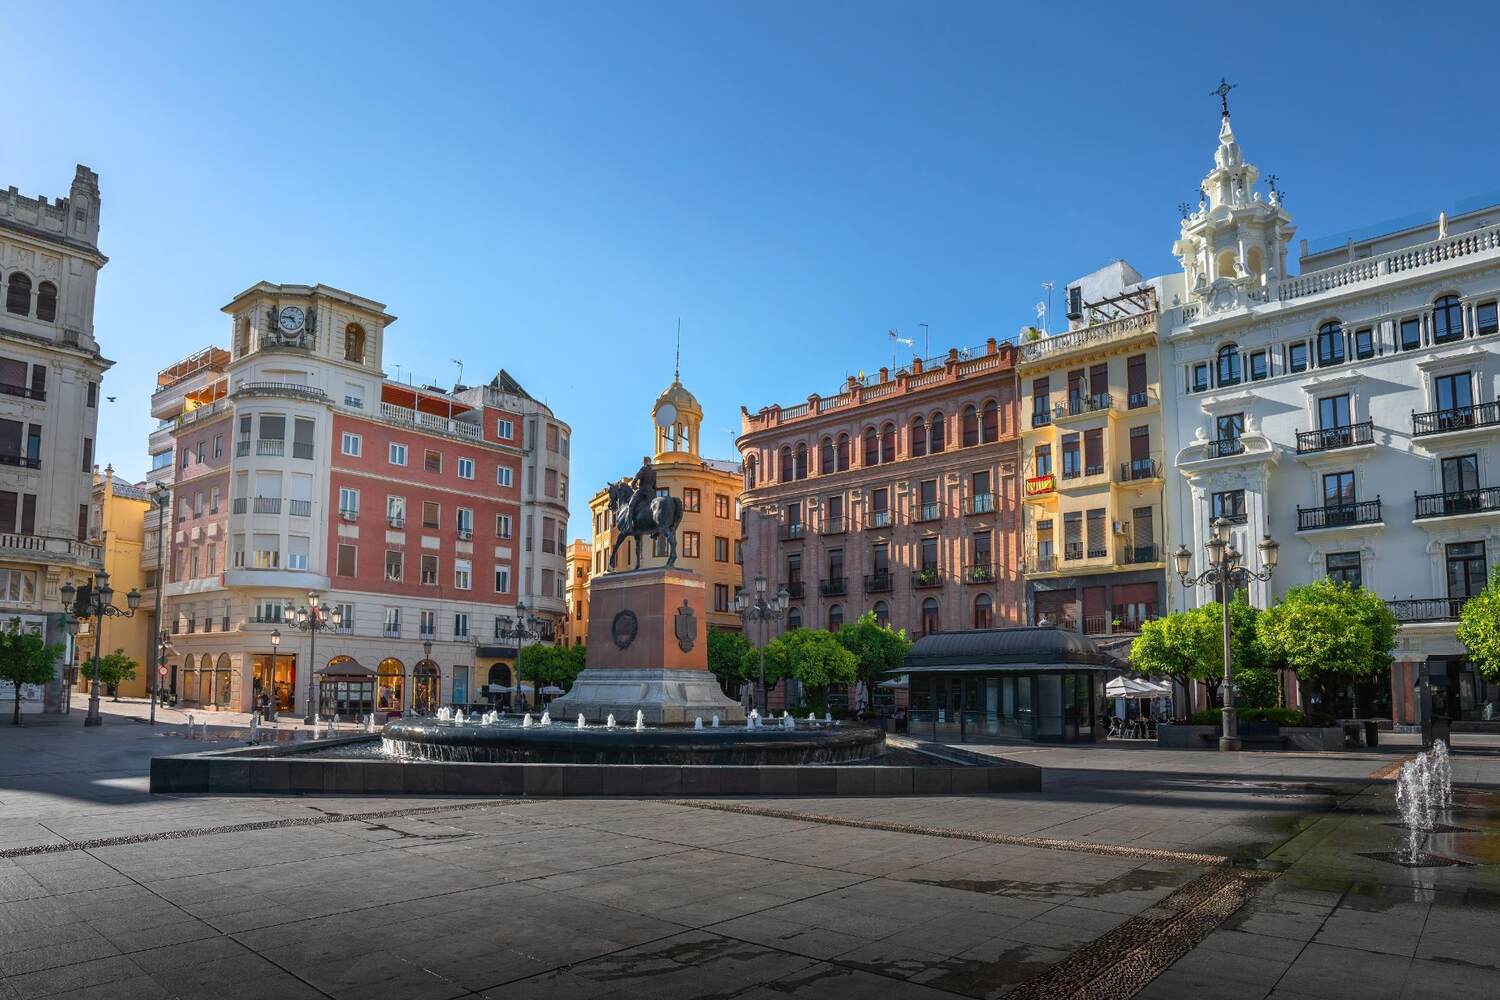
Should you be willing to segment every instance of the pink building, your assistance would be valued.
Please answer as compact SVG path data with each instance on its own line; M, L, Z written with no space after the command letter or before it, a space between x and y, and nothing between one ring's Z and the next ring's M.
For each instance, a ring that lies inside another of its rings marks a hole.
M1022 624L1025 619L1024 583L1020 575L1017 392L1014 348L991 339L982 347L947 354L891 373L887 368L867 384L851 377L836 396L810 396L806 403L742 411L740 449L745 471L742 516L744 575L747 584L763 574L771 591L785 585L793 598L783 627L835 628L868 612L913 636L934 632ZM770 638L752 626L749 637L757 643Z

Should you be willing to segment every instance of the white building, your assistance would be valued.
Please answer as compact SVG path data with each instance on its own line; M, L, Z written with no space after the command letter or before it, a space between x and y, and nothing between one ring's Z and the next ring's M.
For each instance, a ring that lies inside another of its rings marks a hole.
M1481 718L1500 691L1476 678L1453 634L1458 608L1500 562L1500 340L1496 334L1500 284L1500 205L1462 208L1450 217L1340 241L1333 249L1302 250L1298 275L1288 273L1287 250L1296 228L1277 191L1257 191L1258 170L1245 159L1226 112L1199 208L1185 216L1174 250L1184 270L1162 280L1168 451L1180 475L1169 487L1170 549L1185 541L1202 569L1203 542L1210 521L1220 513L1236 523L1237 546L1258 569L1255 541L1268 532L1281 543L1280 565L1271 583L1251 586L1256 605L1324 576L1351 581L1386 596L1402 625L1391 679L1358 692L1358 714L1414 722L1412 683L1423 666L1453 700L1454 716ZM1173 578L1173 608L1193 607L1207 594L1186 592Z
M79 164L66 199L25 198L13 186L0 196L0 284L3 288L3 307L0 311L0 617L21 619L22 627L43 633L49 643L66 644L68 634L57 626L60 587L66 582L82 583L103 566L98 546L86 543L101 379L112 363L101 356L94 332L93 316L97 272L108 260L97 248L100 214L98 176ZM31 711L59 709L61 684L55 683L42 690L23 691L23 708ZM13 695L7 686L0 694L7 700Z

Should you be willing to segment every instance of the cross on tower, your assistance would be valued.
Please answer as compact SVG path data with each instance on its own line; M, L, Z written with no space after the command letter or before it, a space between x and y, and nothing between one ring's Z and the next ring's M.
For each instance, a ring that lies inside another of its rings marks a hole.
M1273 195L1276 195L1279 201L1282 193L1278 191L1277 184L1279 180L1279 175L1272 174L1267 177L1268 186Z
M1181 216L1183 219L1187 219L1189 214L1189 205L1183 201L1177 206Z
M1225 78L1221 77L1221 81L1219 85L1215 90L1211 92L1211 96L1218 96L1221 101L1221 116L1228 118L1229 114L1227 99L1229 92L1238 86L1228 84Z

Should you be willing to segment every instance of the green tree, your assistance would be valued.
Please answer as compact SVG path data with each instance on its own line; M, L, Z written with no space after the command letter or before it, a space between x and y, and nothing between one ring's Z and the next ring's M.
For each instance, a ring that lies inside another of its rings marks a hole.
M831 683L853 683L857 676L858 660L839 641L834 634L821 629L797 628L771 641L765 648L768 679L775 664L777 677L785 676L796 680L807 690L809 707L815 709L826 706L826 690Z
M1252 667L1244 669L1237 669L1234 674L1236 693L1236 707L1240 709L1261 709L1278 707L1280 695L1278 679L1274 672L1265 668Z
M21 725L20 699L22 685L29 684L39 685L49 683L55 676L55 663L63 648L57 645L46 645L40 636L21 631L20 619L12 618L7 629L0 630L0 681L11 683L14 691L13 725Z
M1500 680L1500 568L1496 568L1485 589L1467 600L1462 607L1456 634L1467 650L1471 659L1484 677L1491 681Z
M1143 674L1170 677L1186 692L1191 679L1206 681L1216 661L1221 672L1222 648L1221 630L1199 608L1174 613L1143 623L1140 633L1132 643L1129 659L1133 670ZM1184 706L1176 705L1176 715L1185 717Z
M871 690L891 672L901 667L912 644L907 638L905 630L894 630L878 623L873 612L867 611L854 622L843 625L836 634L839 643L856 657L857 678Z
M136 662L125 654L122 647L98 659L98 682L108 690L112 688L115 690L114 701L118 701L118 686L122 681L134 679L137 666ZM91 660L86 666L88 679L93 682L93 665Z
M541 687L553 685L566 690L571 687L579 672L583 669L586 659L585 646L560 646L540 644L523 647L518 658L517 667L518 678L533 683L536 695L540 698Z
M715 675L724 691L731 694L738 691L739 685L750 677L746 670L748 661L753 659L751 643L739 632L709 626L707 638L707 651L708 669Z
M1290 589L1280 603L1261 614L1256 629L1264 655L1272 662L1286 665L1305 683L1321 694L1325 705L1332 691L1377 674L1390 666L1397 623L1382 599L1370 591L1326 579Z

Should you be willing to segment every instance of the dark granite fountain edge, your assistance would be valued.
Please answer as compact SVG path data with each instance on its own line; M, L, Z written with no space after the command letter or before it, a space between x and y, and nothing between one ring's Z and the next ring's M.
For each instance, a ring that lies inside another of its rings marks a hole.
M308 757L286 747L256 747L157 757L151 761L150 792L165 794L315 794L539 796L544 797L613 796L862 796L951 795L1040 791L1041 769L1009 760L992 766L897 767L806 765L640 765L402 762Z

